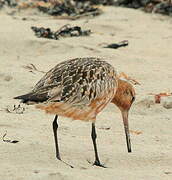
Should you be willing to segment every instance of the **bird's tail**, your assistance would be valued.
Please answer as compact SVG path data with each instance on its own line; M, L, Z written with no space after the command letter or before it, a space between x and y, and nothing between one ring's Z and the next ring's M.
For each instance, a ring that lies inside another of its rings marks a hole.
M37 103L45 101L49 98L47 98L47 93L39 94L40 95L31 92L31 93L26 94L19 96L13 98L16 99L21 99L23 103L27 103L28 101L32 101Z

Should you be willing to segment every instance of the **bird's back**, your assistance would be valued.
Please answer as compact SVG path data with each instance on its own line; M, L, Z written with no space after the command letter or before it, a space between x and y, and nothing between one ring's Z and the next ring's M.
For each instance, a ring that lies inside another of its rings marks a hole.
M71 117L74 119L78 118L78 115L85 114L82 112L86 111L88 116L90 109L94 109L97 113L104 108L103 102L106 105L113 98L115 91L117 87L116 73L113 67L105 61L102 60L102 59L90 57L88 58L78 58L65 61L57 65L45 74L41 80L36 84L33 90L28 97L25 97L25 100L38 102L41 98L41 102L46 102L38 106L40 108L45 110L50 113L55 113L69 117L71 116L72 112L77 111L78 114L77 117ZM22 95L18 97L22 100ZM96 107L97 109L93 108ZM81 113L78 112L81 111Z

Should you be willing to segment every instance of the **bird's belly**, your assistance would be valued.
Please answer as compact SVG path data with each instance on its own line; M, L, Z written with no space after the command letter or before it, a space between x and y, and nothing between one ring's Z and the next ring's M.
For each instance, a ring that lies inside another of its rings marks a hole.
M110 101L111 103L112 97L113 99L112 92L111 94L105 95L100 98L98 98L91 102L88 106L88 107L83 108L81 109L77 109L77 110L70 114L66 114L66 116L71 118L75 120L90 121L95 122L97 114L103 110Z
M46 112L51 114L55 114L66 117L71 118L74 120L90 121L94 122L96 119L97 114L102 111L109 102L111 102L111 101L114 96L114 91L111 91L107 93L102 95L103 96L98 97L94 100L88 105L84 107L76 106L78 105L73 106L69 104L65 103L58 102L56 103L52 103L48 105L37 105L37 108L39 108L46 111Z

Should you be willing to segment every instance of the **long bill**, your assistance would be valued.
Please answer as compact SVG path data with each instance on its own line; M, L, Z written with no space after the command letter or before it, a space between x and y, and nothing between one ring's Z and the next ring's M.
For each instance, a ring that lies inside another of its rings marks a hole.
M123 119L124 128L126 137L126 140L128 152L131 152L131 148L130 135L129 131L128 118L128 111L121 111Z

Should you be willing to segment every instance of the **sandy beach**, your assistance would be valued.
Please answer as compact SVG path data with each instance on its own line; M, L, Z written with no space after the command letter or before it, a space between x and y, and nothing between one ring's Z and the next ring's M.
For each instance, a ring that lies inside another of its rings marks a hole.
M155 104L153 94L164 92L172 92L172 21L171 17L154 14L147 14L139 10L113 7L103 7L104 14L93 18L84 18L73 21L69 20L61 20L33 11L20 12L14 15L9 15L8 10L4 10L0 11L0 134L1 138L7 131L6 139L17 140L20 142L13 144L0 141L0 180L106 180L172 180L172 109L164 108L162 104ZM99 115L96 122L97 130L97 140L100 159L108 168L95 167L87 162L94 162L94 153L90 135L91 131L91 123L86 123L79 121L71 121L70 119L59 117L59 131L58 131L61 155L62 159L76 167L72 169L61 162L56 160L52 126L52 122L54 117L36 109L32 106L22 105L25 109L23 113L19 114L12 110L14 105L18 105L19 101L13 99L13 97L29 92L43 75L47 71L58 63L71 58L82 57L90 57L88 56L105 58L111 64L115 67L119 73L124 72L128 75L137 80L142 85L135 85L137 95L136 100L131 109L129 117L132 145L132 153L127 152L125 137L121 115L119 111L113 104L109 104ZM31 30L30 26L47 27L56 30L66 24L77 25L85 29L91 29L92 33L90 36L80 37L61 38L60 40L53 40L42 38L37 38ZM129 46L116 49L103 48L105 44L121 42L123 40L129 40ZM39 70L44 72L31 71L25 67L32 64ZM12 111L7 113L7 108Z

